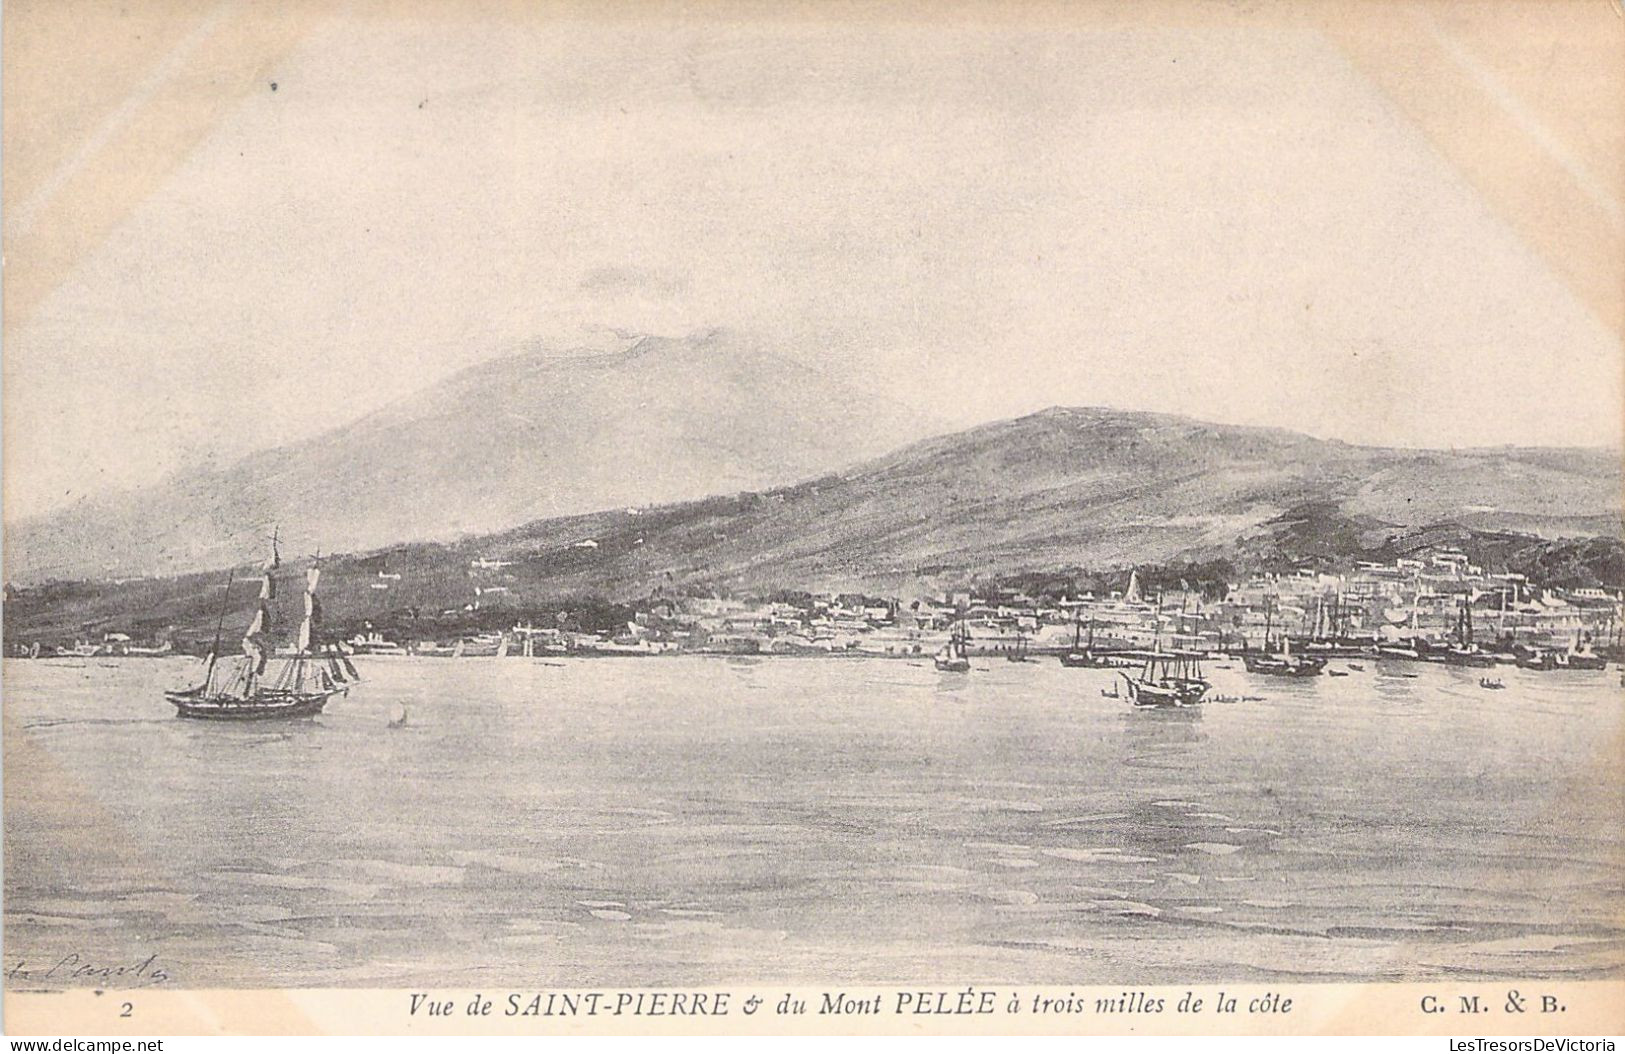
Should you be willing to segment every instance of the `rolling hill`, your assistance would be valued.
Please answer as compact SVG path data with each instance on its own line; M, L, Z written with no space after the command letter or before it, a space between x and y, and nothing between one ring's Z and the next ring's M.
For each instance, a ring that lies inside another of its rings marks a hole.
M495 623L566 598L636 599L660 590L859 590L897 596L917 595L969 580L1057 568L1108 568L1183 560L1231 560L1242 566L1307 560L1330 563L1361 557L1389 558L1425 543L1477 545L1498 561L1545 561L1538 566L1615 567L1620 549L1622 472L1618 455L1607 451L1509 448L1445 451L1360 447L1281 431L1216 425L1171 416L1093 408L1056 409L921 441L839 473L788 486L693 501L554 518L455 543L400 546L330 561L324 583L329 614L338 620L458 611L478 600L481 619ZM7 606L7 630L63 634L108 627L210 626L220 598L218 574L134 582L63 585L17 594ZM1597 554L1581 543L1557 543L1556 539L1596 539Z

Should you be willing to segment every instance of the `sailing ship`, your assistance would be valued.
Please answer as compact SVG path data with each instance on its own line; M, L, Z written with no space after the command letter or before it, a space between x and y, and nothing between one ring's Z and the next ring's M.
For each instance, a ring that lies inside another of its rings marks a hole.
M1517 666L1524 669L1543 671L1577 671L1606 669L1607 659L1575 639L1566 651L1554 649L1521 648L1516 659Z
M968 652L969 634L968 629L962 621L954 625L947 643L934 655L934 664L938 670L946 672L968 672L971 668Z
M165 693L180 717L219 720L252 720L311 716L320 712L332 696L345 693L361 680L354 666L336 646L316 643L321 609L316 593L321 571L318 563L305 572L304 613L298 632L296 648L290 657L273 659L273 603L277 594L277 572L282 566L274 534L271 557L261 568L261 586L255 614L242 639L242 655L225 660L220 657L221 640L233 577L229 575L214 643L207 658L202 682L189 688Z
M1156 603L1153 627L1153 646L1150 652L1120 653L1120 657L1139 660L1142 664L1138 676L1119 670L1127 685L1131 704L1139 708L1196 706L1210 686L1203 676L1200 664L1202 656L1200 652L1162 651L1160 640L1163 599L1159 591Z
M1243 655L1244 665L1249 672L1262 675L1296 677L1310 677L1320 675L1324 670L1327 661L1324 657L1295 654L1291 651L1290 638L1283 638L1281 653L1270 653L1266 643L1266 651L1261 654L1248 653Z
M1427 657L1450 665L1483 668L1495 665L1496 659L1491 653L1484 651L1477 645L1472 621L1471 604L1467 598L1463 598L1460 604L1454 635L1456 639L1454 644L1430 653Z
M1273 604L1270 598L1266 597L1265 609L1266 619L1263 647L1260 653L1247 652L1242 656L1245 667L1250 673L1274 676L1307 677L1321 675L1328 660L1322 656L1296 655L1292 654L1290 637L1282 633L1282 651L1278 654L1272 652Z
M1582 645L1575 645L1564 657L1563 667L1572 670L1605 670L1607 666L1607 658Z
M1019 663L1028 661L1027 656L1027 637L1018 631L1012 645L1004 657L1010 662Z
M1349 613L1338 594L1316 598L1314 625L1310 638L1302 642L1301 652L1307 655L1328 658L1360 657L1370 652L1375 643L1373 639L1354 636L1348 632Z
M1138 676L1119 670L1127 686L1130 702L1137 707L1180 707L1197 705L1210 686L1203 676L1200 665L1200 655L1196 653L1153 651L1127 654L1143 661Z
M1407 638L1377 645L1375 650L1378 659L1389 659L1418 660L1422 659L1422 653L1417 644L1417 638Z
M1061 666L1077 668L1097 668L1120 665L1111 661L1107 656L1094 651L1095 618L1089 618L1087 643L1083 639L1081 617L1075 620L1073 645L1071 650L1060 655Z
M1403 637L1398 636L1396 631L1385 630L1385 637L1389 632L1395 633L1375 648L1376 656L1381 659L1422 660L1425 643L1420 636L1418 626L1418 606L1413 600L1406 615L1410 635ZM1391 611L1389 615L1390 619L1395 619L1395 613Z

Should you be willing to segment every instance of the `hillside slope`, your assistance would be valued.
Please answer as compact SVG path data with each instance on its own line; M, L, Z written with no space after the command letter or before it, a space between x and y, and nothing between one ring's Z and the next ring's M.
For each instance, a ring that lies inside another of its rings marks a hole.
M787 487L654 507L626 508L533 522L513 530L447 544L416 544L331 560L322 583L335 620L460 610L479 601L480 618L498 624L511 613L537 610L564 597L641 598L660 590L860 590L907 597L983 577L1066 568L1101 569L1184 560L1226 559L1243 566L1392 557L1425 543L1477 545L1496 560L1542 566L1614 567L1619 561L1621 468L1618 456L1604 451L1499 449L1446 452L1357 447L1274 430L1212 425L1172 416L1099 409L1055 409L916 443L843 472ZM114 627L210 626L219 601L219 575L113 584L103 582L28 591L7 604L7 631L74 633ZM1548 540L1595 537L1598 546Z
M498 530L532 520L630 504L661 503L774 485L835 469L931 432L930 423L869 391L790 361L730 333L715 332L691 339L639 338L617 353L563 357L549 350L488 362L349 425L293 446L256 454L224 470L188 472L152 489L89 501L60 514L7 527L8 574L13 582L168 573L235 562L275 523L295 548L334 552Z

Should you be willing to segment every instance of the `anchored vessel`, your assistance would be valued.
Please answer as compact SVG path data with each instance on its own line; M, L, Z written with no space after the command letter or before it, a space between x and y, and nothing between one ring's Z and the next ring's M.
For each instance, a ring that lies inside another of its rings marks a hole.
M1110 657L1095 650L1095 620L1092 616L1089 620L1089 629L1087 643L1083 640L1081 617L1074 622L1074 639L1071 650L1059 656L1061 665L1076 668L1100 668L1121 665L1121 661L1115 661Z
M1298 677L1318 676L1323 672L1327 661L1324 657L1316 656L1296 655L1291 652L1289 642L1283 642L1283 651L1278 654L1267 653L1260 655L1249 653L1242 655L1245 668L1251 673L1275 676Z
M1340 658L1359 657L1369 654L1376 644L1373 636L1357 636L1350 633L1348 627L1349 613L1338 596L1316 598L1314 626L1310 637L1303 641L1299 650L1304 656L1322 658Z
M947 672L967 672L971 669L968 652L969 633L963 622L955 624L947 644L933 656L936 669Z
M1248 652L1242 656L1245 667L1250 673L1286 677L1307 677L1321 675L1327 662L1326 657L1309 655L1294 655L1291 650L1291 639L1283 633L1282 638L1282 651L1278 654L1273 652L1271 634L1273 606L1266 597L1265 613L1266 617L1264 644L1261 654Z
M1492 653L1482 650L1476 642L1472 619L1471 603L1464 597L1459 608L1453 643L1438 651L1436 655L1431 652L1424 658L1435 658L1439 661L1450 665L1476 667L1492 667L1496 661Z
M252 720L309 716L319 713L332 696L345 693L361 679L354 666L334 645L314 645L321 607L316 595L320 566L311 566L305 573L304 610L293 655L272 660L276 648L270 637L273 626L272 603L276 599L279 557L274 536L271 557L262 568L260 593L256 612L242 640L242 655L224 661L219 657L221 633L232 580L229 576L219 627L200 683L192 687L164 693L180 717L219 720Z
M1520 668L1543 671L1582 670L1606 670L1607 659L1579 643L1573 643L1568 650L1525 648L1518 653L1516 663Z
M1137 676L1120 670L1120 674L1126 683L1131 703L1138 707L1172 707L1197 705L1210 686L1202 675L1199 655L1195 653L1154 651L1128 654L1144 662Z

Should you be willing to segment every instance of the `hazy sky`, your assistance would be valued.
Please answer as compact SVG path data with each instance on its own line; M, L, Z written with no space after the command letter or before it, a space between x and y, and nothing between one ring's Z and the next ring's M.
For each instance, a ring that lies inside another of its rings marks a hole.
M533 346L567 348L615 329L676 335L721 324L759 335L782 352L879 385L951 422L974 422L1058 404L1102 404L1285 427L1361 442L1425 445L1620 442L1622 345L1616 299L1621 227L1619 106L1586 94L1618 85L1575 68L1617 52L1619 24L1533 26L1536 50L1499 50L1504 34L1424 8L1390 30L1311 17L1132 17L1100 6L1072 20L899 22L570 20L511 16L510 6L433 20L299 8L273 22L247 5L160 4L121 22L108 4L7 4L5 432L7 520L338 425L465 365Z

